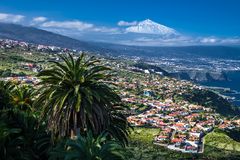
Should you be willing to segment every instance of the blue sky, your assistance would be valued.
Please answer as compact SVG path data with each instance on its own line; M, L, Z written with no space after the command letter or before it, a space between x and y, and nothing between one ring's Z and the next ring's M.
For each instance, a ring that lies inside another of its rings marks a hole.
M150 19L156 22L172 28L180 33L188 36L202 38L206 37L228 39L239 38L240 34L240 22L239 18L240 12L240 0L66 0L43 0L39 1L25 0L1 0L0 5L0 13L9 14L12 16L21 15L25 18L18 17L21 21L16 20L11 23L20 23L26 25L34 25L37 27L56 32L62 32L66 35L70 36L75 32L68 27L60 29L59 25L63 25L63 23L58 23L58 26L54 28L55 23L44 27L40 23L53 21L56 22L80 22L83 24L77 24L77 26L86 24L84 29L88 29L92 24L95 28L109 30L109 33L120 26L116 24L120 21L133 22L137 22L137 23L146 19ZM101 35L97 34L96 35L88 30L89 33L84 36L101 37ZM36 18L40 17L38 24L33 24L33 18ZM0 21L11 22L11 20L5 20L0 17ZM82 33L79 31L77 38L81 37ZM68 23L68 25L76 25L75 23ZM14 17L9 18L14 20Z

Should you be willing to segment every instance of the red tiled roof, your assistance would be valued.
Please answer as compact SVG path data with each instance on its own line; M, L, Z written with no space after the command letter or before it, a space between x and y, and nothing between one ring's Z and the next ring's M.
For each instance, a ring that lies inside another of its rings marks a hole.
M181 138L173 138L171 141L174 143L181 142L184 140Z

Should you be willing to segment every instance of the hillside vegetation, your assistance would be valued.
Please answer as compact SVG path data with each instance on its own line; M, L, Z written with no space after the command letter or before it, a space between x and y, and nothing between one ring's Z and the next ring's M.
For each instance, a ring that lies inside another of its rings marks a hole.
M130 138L130 147L127 149L133 153L133 157L129 158L132 160L136 159L149 160L164 160L189 159L193 159L206 160L204 159L213 160L219 160L223 159L232 160L232 159L236 160L240 159L240 142L238 142L229 137L226 133L220 130L216 130L208 134L204 139L205 146L204 153L202 154L186 154L179 152L166 149L160 146L155 145L152 143L153 137L159 133L159 129L149 128L134 128L134 131L131 133Z

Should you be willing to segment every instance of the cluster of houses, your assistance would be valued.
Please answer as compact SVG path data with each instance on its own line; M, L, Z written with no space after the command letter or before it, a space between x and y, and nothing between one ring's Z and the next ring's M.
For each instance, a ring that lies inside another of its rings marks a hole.
M15 83L22 84L30 84L35 85L41 81L36 77L32 76L17 76L15 77L10 77L0 78L1 81L11 81Z
M74 50L65 48L57 47L58 46L41 45L42 44L36 45L34 44L21 41L14 40L8 39L0 39L0 48L3 49L10 49L14 48L19 47L23 50L33 50L43 52L55 52L53 53L60 52L69 52L76 53L77 51L78 50Z
M35 72L36 73L42 70L42 67L41 66L36 64L37 63L24 63L24 62L20 64L20 67L23 69Z
M144 102L151 108L139 114L129 116L128 120L133 126L144 127L150 127L159 128L159 133L154 140L154 144L160 145L166 147L170 149L188 153L203 153L203 137L208 133L213 130L214 127L218 127L222 129L231 129L234 127L240 127L239 120L231 121L232 120L221 119L219 115L215 113L210 109L199 105L195 105L185 102L180 105L172 102L169 99L163 102L151 100L148 102ZM123 102L124 101L128 103L133 103L133 98L123 98Z
M132 76L131 78L127 77L119 77L113 82L121 88L122 101L128 104L131 104L131 110L127 119L133 126L140 127L144 127L159 128L159 132L153 140L154 144L163 146L169 149L179 151L186 153L202 153L204 149L203 137L210 132L216 127L223 129L231 129L235 127L240 127L240 120L228 120L222 117L212 109L200 105L196 105L184 100L178 101L174 101L173 96L175 94L182 94L189 91L189 89L195 89L202 90L203 88L187 81L183 81L167 78L161 78L153 77L150 81L147 75L146 77L140 75L136 77ZM165 96L164 99L159 99L154 94L158 95L162 93ZM139 87L142 91L141 94L136 94ZM146 106L143 110L139 110L139 106Z
M164 146L170 149L177 150L184 152L188 152L197 153L202 152L202 137L208 132L210 132L217 123L217 119L212 115L212 111L208 108L202 107L204 106L192 105L187 103L181 106L172 102L168 99L169 100L163 102L153 101L152 99L148 104L152 108L142 113L137 115L128 116L128 120L133 126L152 127L159 128L159 134L155 138L153 143ZM202 113L205 113L203 117Z
M6 39L0 39L0 48L5 49L6 48L11 49L9 48L19 47L26 48L30 45L28 43L14 40Z

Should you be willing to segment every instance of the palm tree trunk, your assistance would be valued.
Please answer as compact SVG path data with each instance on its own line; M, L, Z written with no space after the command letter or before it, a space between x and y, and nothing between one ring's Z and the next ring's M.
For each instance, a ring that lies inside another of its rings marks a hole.
M71 129L71 137L69 138L74 139L75 136L74 129Z
M73 129L71 129L71 139L77 138L76 137L78 133L77 132L77 112L73 112Z
M78 123L77 112L73 112L73 130L72 128L70 132L71 138L72 139L76 138L76 136L80 134L80 128L78 128Z

